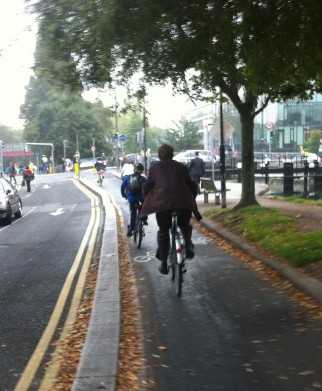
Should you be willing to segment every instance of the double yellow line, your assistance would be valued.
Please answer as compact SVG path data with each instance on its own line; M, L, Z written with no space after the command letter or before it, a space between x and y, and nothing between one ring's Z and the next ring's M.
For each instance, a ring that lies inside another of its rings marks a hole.
M70 307L63 329L60 336L60 340L64 339L72 328L74 324L84 288L86 276L90 265L95 244L101 216L98 197L81 186L75 179L73 183L91 199L91 215L89 223L83 239L59 296L53 312L44 332L36 347L15 388L14 391L27 391L29 388L40 366L52 340L54 334L56 330L68 298L70 294L74 279L82 259L84 258L84 262L75 288ZM48 391L52 386L58 374L60 363L60 344L58 343L50 365L47 369L44 377L38 391ZM85 250L88 245L86 253Z

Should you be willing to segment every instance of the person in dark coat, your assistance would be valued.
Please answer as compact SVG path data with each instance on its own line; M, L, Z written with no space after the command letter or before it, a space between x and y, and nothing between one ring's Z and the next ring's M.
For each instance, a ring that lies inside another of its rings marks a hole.
M169 249L169 230L171 226L172 211L179 211L178 224L182 231L186 245L186 258L194 258L193 246L191 241L192 231L190 220L193 212L197 220L202 219L195 200L198 190L196 183L191 180L187 167L181 163L172 160L173 156L173 149L170 145L164 144L158 148L158 154L160 161L156 163L151 167L147 181L143 186L144 203L141 213L141 218L156 212L156 218L159 229L157 233L157 239L158 247L156 256L161 262L159 269L160 273L164 274L168 274L167 264L167 260Z
M198 193L200 193L200 178L204 176L205 174L205 166L204 161L199 157L199 153L197 150L195 153L195 158L191 160L189 167L189 173L191 178L198 186Z
M34 178L34 174L30 168L28 167L30 166L26 166L23 173L23 179L25 180L27 188L27 192L30 192L31 190L31 182Z

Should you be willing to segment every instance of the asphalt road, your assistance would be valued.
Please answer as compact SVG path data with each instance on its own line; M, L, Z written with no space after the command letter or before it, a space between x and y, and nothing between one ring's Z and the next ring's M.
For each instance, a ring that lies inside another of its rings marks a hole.
M135 265L142 322L143 346L146 363L145 380L153 390L161 391L168 390L184 391L217 390L239 391L314 390L322 388L322 331L321 322L313 319L310 315L309 310L291 297L289 292L260 277L256 272L246 268L237 255L230 255L221 249L216 240L195 230L193 234L196 255L194 259L188 262L188 271L185 276L182 297L177 298L169 276L160 275L157 270L158 262L154 257L156 246L156 231L155 216L150 216L146 234L140 250L135 247L130 237L128 241L131 256ZM103 186L111 194L121 209L126 222L128 215L128 204L120 195L120 183L108 173Z
M146 361L144 378L150 389L157 390L195 391L204 390L264 390L314 390L322 388L322 323L310 317L310 310L299 303L285 290L262 278L252 270L246 269L237 254L231 255L223 251L214 238L194 230L193 237L197 257L189 262L181 299L177 297L169 276L160 275L157 270L158 262L154 257L156 246L155 238L157 229L154 216L150 216L146 234L140 250L135 247L131 238L127 240L136 273L142 323L143 348ZM90 200L71 183L73 174L59 175L38 176L34 184L36 191L23 199L25 217L7 228L0 227L1 257L0 268L0 302L2 313L0 319L0 391L12 391L49 320L67 274L79 248L89 221ZM128 204L120 195L120 180L111 173L107 173L102 188L110 193L120 208L126 222L128 214ZM86 175L95 183L95 178L90 170Z
M20 190L23 206L23 218L15 219L10 226L0 226L0 247L1 251L0 272L0 306L1 310L0 325L0 391L10 391L14 390L36 348L39 341L53 316L53 312L61 292L65 289L67 304L73 292L83 260L80 261L71 285L68 289L64 286L66 278L73 265L88 226L91 214L91 199L77 188L73 181L74 174L37 175L32 185L32 193L27 193L25 187ZM32 364L31 369L35 371L34 378L28 373L19 390L23 390L29 381L37 388L40 374L37 365ZM57 317L57 325L54 329L52 337L44 341L50 345L57 336L57 330L62 328L67 311L62 308L62 315ZM47 353L42 359L40 369L49 357Z

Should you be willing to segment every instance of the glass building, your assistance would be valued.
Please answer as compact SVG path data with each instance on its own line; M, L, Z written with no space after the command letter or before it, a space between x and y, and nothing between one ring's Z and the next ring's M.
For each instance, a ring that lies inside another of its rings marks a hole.
M292 152L298 152L300 146L315 133L318 132L322 136L322 94L314 94L313 98L307 101L289 100L278 104L278 111L273 145L275 150L280 150Z

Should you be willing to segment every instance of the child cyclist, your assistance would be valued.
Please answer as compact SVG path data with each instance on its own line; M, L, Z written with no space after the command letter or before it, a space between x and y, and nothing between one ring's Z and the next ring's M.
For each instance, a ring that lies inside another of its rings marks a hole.
M122 181L121 190L122 197L128 200L129 204L130 218L128 223L127 232L127 236L131 237L134 229L136 217L137 209L136 205L138 201L142 203L144 198L142 192L142 185L147 181L146 177L142 175L144 168L141 163L137 163L134 168L134 173L130 175L126 175ZM143 224L147 225L147 218L143 219Z

